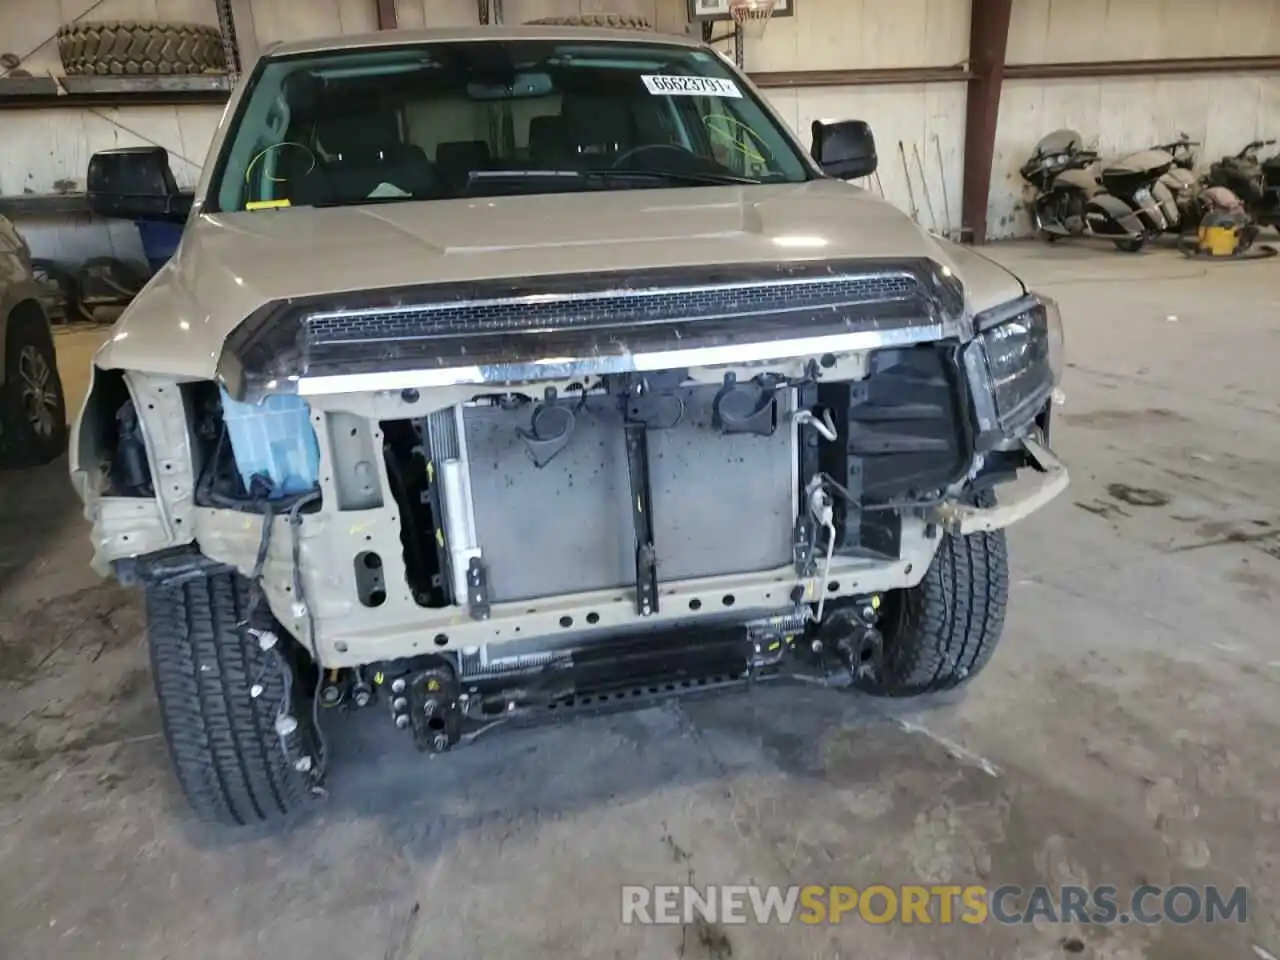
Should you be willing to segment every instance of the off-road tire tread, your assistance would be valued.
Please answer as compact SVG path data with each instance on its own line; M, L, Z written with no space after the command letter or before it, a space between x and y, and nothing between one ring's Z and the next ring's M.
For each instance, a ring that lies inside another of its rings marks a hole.
M146 593L148 630L153 680L161 708L164 733L182 791L201 819L239 825L276 819L302 807L309 799L305 779L287 761L275 728L275 713L284 695L284 682L275 663L262 670L266 656L241 626L249 599L249 581L236 574L224 573L177 583L148 585ZM265 689L259 698L250 697L250 685L257 679ZM306 716L297 716L301 726L310 722Z
M1004 628L1009 590L1007 543L1003 530L961 537L945 536L924 580L902 597L901 619L894 625L886 625L884 658L877 676L860 681L862 689L882 696L905 697L953 689L977 676L990 660Z
M68 432L64 397L51 333L45 321L15 311L0 328L6 340L3 356L7 368L0 380L0 467L19 468L39 466L56 459L66 449ZM18 359L23 347L30 343L41 350L51 375L55 380L62 403L60 415L55 418L55 434L46 445L30 427L21 403L21 383L18 373Z
M144 21L81 21L64 25L59 29L57 38L59 53L66 73L70 75L176 75L226 72L225 53L220 33L216 27L204 24Z
M648 18L628 15L599 13L568 16L555 16L539 18L527 21L527 25L575 26L614 29L625 29L651 31L654 27Z

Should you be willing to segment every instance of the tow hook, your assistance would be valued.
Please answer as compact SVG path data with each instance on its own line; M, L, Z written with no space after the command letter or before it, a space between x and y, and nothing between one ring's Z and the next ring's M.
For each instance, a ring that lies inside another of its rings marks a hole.
M857 599L853 604L832 611L820 628L814 643L816 652L834 651L855 682L876 677L882 667L884 650L883 637L878 627L880 601L878 596Z

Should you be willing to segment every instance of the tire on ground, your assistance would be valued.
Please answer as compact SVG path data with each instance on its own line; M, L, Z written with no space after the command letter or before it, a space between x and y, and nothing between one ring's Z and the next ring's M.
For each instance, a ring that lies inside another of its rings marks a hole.
M5 340L3 354L4 371L0 384L0 467L30 467L50 462L62 454L66 447L68 434L65 398L58 370L51 332L40 307L33 302L17 307L1 327ZM49 401L44 406L46 429L33 422L33 402L39 402L31 392L39 386Z
M205 820L236 825L273 820L306 805L310 798L306 777L293 766L303 752L314 753L310 712L296 708L298 684L287 690L282 671L240 624L245 619L250 589L247 578L226 573L181 582L149 585L146 592L148 631L153 681L160 704L164 734L181 789L198 816ZM286 753L275 727L277 710L287 697L299 729L287 738L291 749ZM263 686L259 697L250 696L254 683Z
M881 620L884 643L882 666L877 675L858 680L859 689L881 696L906 697L958 687L977 675L988 663L1003 631L1009 588L1007 548L1004 530L961 537L945 536L923 581L916 587L886 595ZM984 497L980 502L991 505L995 500Z
M58 50L67 74L128 75L154 75L195 74L226 71L226 61L220 33L216 27L202 24L141 21L83 21L62 25L57 34Z
M527 25L576 26L602 28L644 30L653 30L652 24L647 18L620 14L606 14L602 13L540 18L528 21Z

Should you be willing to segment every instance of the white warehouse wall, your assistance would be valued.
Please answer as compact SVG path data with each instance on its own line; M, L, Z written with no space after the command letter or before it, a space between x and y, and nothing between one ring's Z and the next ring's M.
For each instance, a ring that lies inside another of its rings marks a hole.
M907 211L913 190L921 222L928 227L958 229L966 90L964 83L813 87L765 90L770 100L807 146L813 119L860 119L868 121L875 132L880 160L879 179L864 184ZM745 58L748 72L866 68L952 66L967 58L970 0L796 0L796 16L773 19L762 41L746 41ZM915 157L918 152L925 173L922 179ZM899 141L908 160L904 169ZM926 196L934 208L930 218Z
M887 198L908 209L907 179L897 145L904 143L922 223L946 227L945 192L951 225L958 225L965 87L961 83L771 89L765 94L806 144L812 119L857 117L871 122L879 138L882 160L880 180ZM893 5L874 0L797 0L798 17L774 19L762 41L747 44L747 70L760 71L950 65L962 61L967 49L969 0L901 0ZM193 185L223 109L213 106L68 109L11 110L0 113L0 194L51 193L68 181L81 190L88 159L95 150L154 142L171 151L176 178L185 186ZM366 32L375 28L374 0L250 0L252 23L238 23L240 31L252 30L259 44L331 34ZM72 260L98 253L135 254L130 230L66 217L22 224L38 254ZM544 16L613 11L647 17L663 32L684 33L686 0L505 0L506 20L512 24ZM93 5L90 0L0 0L0 33L6 48L25 54ZM212 0L106 0L88 14L90 19L159 19L217 23ZM396 0L398 22L405 28L475 24L476 0ZM23 61L33 73L62 72L52 41ZM935 213L931 221L913 152L919 152Z
M87 109L13 109L0 112L0 194L55 193L55 183L68 180L82 188L88 157L96 150L156 141L175 154L175 174L184 185L194 183L209 139L223 109L216 106L189 106L181 107L130 107ZM63 73L54 37L60 25L85 15L90 20L155 19L217 24L213 0L105 0L96 6L89 0L0 0L0 47L23 57L22 67L37 76Z
M1200 154L1205 163L1257 136L1280 134L1280 77L1275 74L1005 82L988 210L992 237L1029 233L1018 169L1038 137L1062 125L1076 126L1104 155L1125 152L1184 131L1206 143ZM1280 53L1280 3L1275 0L1015 0L1008 59L1014 63L1185 56ZM898 143L903 143L920 218L926 226L958 226L966 91L963 83L768 89L765 94L806 144L812 119L860 117L873 124L881 153L880 183L887 198L906 210L911 202ZM956 65L965 61L968 42L970 0L796 0L798 16L773 20L763 40L747 42L746 63L749 72ZM49 193L65 180L81 188L88 158L97 149L153 142L170 149L179 182L193 184L222 110L215 106L0 111L0 194ZM250 0L251 28L259 42L374 29L374 0ZM28 56L23 65L34 73L61 72L54 43L40 44L92 5L92 0L0 0L0 46ZM507 22L574 13L613 11L648 17L664 32L683 32L686 0L506 0ZM93 19L152 18L215 23L213 0L105 0L88 14ZM475 24L475 0L396 0L399 21L405 28ZM105 243L120 252L120 231L68 229L28 227L40 251L73 258ZM914 156L917 151L926 169L924 190Z
M516 24L543 17L598 13L615 13L648 18L658 31L682 34L686 20L684 0L504 0L505 23ZM471 25L477 22L477 0L396 0L397 19L400 27L411 29L427 27Z
M1027 236L1032 232L1025 206L1030 194L1017 172L1041 136L1063 126L1075 129L1107 159L1185 134L1204 143L1197 153L1202 167L1258 138L1280 136L1280 73L1021 81L1005 81L1001 103L988 211L989 233L992 238ZM1280 54L1280 4L1272 0L1014 0L1008 55L1010 64Z
M223 110L217 106L149 107L84 109L14 109L0 111L0 195L49 194L63 189L82 190L89 157L97 150L155 142L167 148L174 157L174 174L182 185L195 184L205 150ZM37 76L63 73L54 37L59 26L83 16L89 20L156 19L217 24L213 0L104 0L95 7L92 0L0 0L0 47L23 57L22 67ZM106 255L141 258L141 247L132 224L91 222L87 216L36 218L18 224L36 255L75 261L91 256Z

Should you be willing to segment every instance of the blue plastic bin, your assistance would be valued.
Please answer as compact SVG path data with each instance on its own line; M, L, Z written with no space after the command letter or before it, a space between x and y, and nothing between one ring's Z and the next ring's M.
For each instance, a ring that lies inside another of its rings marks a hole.
M183 232L183 225L168 222L154 221L135 221L139 234L144 253L153 273L157 271L165 265L175 252Z
M271 500L308 492L316 488L319 466L318 442L310 420L310 407L303 398L291 395L270 395L259 404L239 402L231 398L224 390L222 394L223 413L237 468L247 489L251 489L252 481L256 475L264 475L272 484Z

